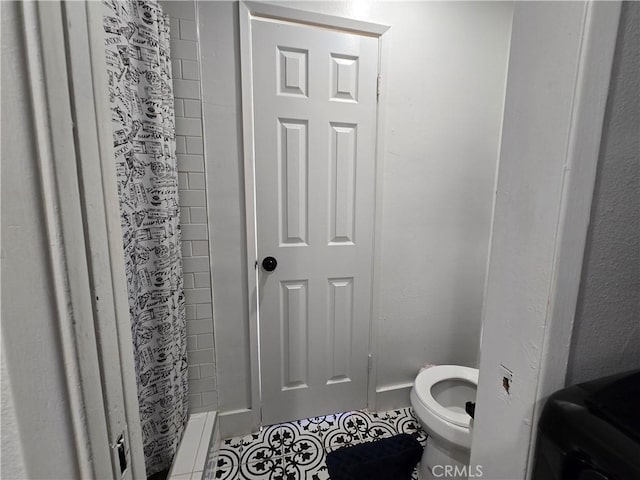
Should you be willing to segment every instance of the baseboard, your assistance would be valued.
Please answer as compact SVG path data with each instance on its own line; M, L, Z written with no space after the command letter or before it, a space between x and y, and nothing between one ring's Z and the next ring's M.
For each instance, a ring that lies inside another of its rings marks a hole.
M220 434L223 439L237 436L246 435L251 433L258 427L255 424L254 411L250 409L243 409L219 413L220 427Z
M407 407L410 406L410 392L413 385L413 381L408 383L396 384L376 388L376 403L375 407L377 411L383 411Z

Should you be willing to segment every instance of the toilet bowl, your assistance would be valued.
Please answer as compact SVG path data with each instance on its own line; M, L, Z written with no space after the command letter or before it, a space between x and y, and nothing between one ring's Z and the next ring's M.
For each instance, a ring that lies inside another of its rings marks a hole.
M469 401L475 402L479 370L467 367L452 365L441 365L425 369L419 373L410 394L411 403L415 414L428 435L427 444L420 465L421 478L428 479L445 477L461 479L466 478L470 455L472 418L465 412L465 403Z

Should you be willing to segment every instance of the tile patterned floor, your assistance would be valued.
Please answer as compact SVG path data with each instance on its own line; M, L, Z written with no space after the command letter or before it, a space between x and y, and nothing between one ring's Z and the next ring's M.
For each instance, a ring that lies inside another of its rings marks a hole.
M318 417L266 427L258 433L224 440L219 450L210 452L205 475L205 480L325 480L329 479L325 462L326 454L338 448L392 436L401 433L409 433L424 446L426 442L426 435L409 407L380 413L374 413L366 411L356 411ZM415 471L412 478L418 478Z

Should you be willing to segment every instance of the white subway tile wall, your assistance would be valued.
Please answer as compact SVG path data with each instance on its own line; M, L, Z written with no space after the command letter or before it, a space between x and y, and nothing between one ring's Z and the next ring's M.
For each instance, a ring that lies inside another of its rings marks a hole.
M214 349L209 249L207 221L206 188L203 152L202 108L200 92L200 66L195 3L191 1L161 1L164 12L170 17L171 37L171 57L175 102L176 128L176 148L178 164L181 212L183 266L187 324L187 338L190 412L193 413L217 409L218 403Z

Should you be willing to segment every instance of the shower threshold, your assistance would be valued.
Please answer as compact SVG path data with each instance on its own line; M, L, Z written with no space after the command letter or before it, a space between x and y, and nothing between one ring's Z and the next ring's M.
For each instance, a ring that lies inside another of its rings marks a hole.
M209 450L219 443L218 416L216 411L204 412L190 415L167 479L168 480L202 480L205 469Z

